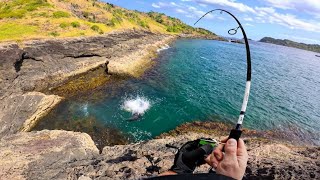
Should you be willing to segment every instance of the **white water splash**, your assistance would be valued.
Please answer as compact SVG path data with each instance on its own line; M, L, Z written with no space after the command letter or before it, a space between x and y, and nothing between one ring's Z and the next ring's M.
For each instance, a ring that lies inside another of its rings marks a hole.
M85 116L88 116L89 114L88 107L88 103L84 103L86 104L83 104L81 108Z
M132 114L136 114L143 115L151 106L150 101L145 98L139 96L134 99L129 99L125 101L122 107L125 110L132 113Z
M158 54L159 52L170 48L171 47L167 44L166 44L159 49L157 50Z

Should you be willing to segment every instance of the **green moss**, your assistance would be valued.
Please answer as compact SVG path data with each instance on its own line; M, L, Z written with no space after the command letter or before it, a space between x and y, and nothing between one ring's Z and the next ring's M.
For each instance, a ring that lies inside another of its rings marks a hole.
M53 13L53 17L55 18L59 18L70 17L70 14L66 12L62 11L57 11Z
M22 38L37 33L38 27L29 25L24 25L13 23L10 23L6 24L0 25L0 40L24 39Z

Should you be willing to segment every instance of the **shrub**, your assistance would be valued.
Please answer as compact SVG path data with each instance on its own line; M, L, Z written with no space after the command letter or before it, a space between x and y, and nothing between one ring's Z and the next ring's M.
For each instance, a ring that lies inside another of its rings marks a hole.
M82 12L82 13L85 18L89 18L90 14L89 12Z
M46 12L42 12L38 14L38 16L43 17L48 17L48 14Z
M114 27L115 25L114 21L110 20L106 20L105 23L107 26Z
M91 29L94 31L98 32L100 29L100 27L96 25L92 25L94 26L91 26Z
M56 37L60 35L58 32L50 32L49 35Z
M148 26L147 22L140 20L139 22L138 20L138 25L144 28L149 28L149 24Z
M71 22L71 26L74 28L80 27L80 23L75 21L76 22Z
M59 18L70 17L70 14L66 12L62 11L57 11L53 13L53 17L55 18Z
M64 29L65 28L69 27L68 26L68 24L64 22L60 24L59 27Z

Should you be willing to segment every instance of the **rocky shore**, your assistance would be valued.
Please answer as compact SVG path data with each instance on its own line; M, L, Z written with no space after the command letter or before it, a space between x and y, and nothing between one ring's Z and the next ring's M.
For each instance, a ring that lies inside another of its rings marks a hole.
M59 95L50 94L50 90L56 88L77 76L102 66L108 61L108 73L120 76L132 76L137 77L142 74L144 70L152 65L151 58L155 56L156 50L176 37L160 34L156 34L146 31L123 31L95 37L72 38L56 40L39 40L24 42L19 44L13 43L0 44L0 98L1 102L0 109L0 137L22 131L30 131L37 121L48 112L63 99L63 95ZM91 84L98 84L96 80ZM102 70L103 76L107 76Z
M118 179L134 179L153 176L165 171L173 164L175 150L166 148L165 143L179 146L188 141L203 137L210 137L219 140L228 133L231 127L221 123L205 122L196 122L182 125L176 129L161 135L155 139L134 144L107 146L100 152L90 136L85 133L56 130L46 130L29 132L39 119L45 115L68 94L76 89L91 88L102 83L108 82L109 75L105 73L105 63L109 60L108 73L114 75L139 77L145 69L151 66L157 49L173 40L175 36L164 35L141 31L124 31L96 37L73 38L60 40L44 40L15 43L0 44L0 168L0 179ZM271 132L265 132L245 130L244 135L250 157L246 172L245 179L320 179L320 147L300 145ZM207 172L209 167L205 165L196 169L197 173ZM92 70L89 76L90 80L79 78Z

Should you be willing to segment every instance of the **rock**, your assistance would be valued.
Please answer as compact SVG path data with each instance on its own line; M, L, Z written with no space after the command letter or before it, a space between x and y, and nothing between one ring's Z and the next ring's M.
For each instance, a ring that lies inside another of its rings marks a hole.
M48 113L48 109L53 108L56 104L60 102L62 98L58 96L54 95L46 95L42 93L36 92L30 92L23 94L13 94L9 96L3 100L0 106L0 138L8 134L12 134L16 133L20 131L29 131L35 124L40 118Z
M174 137L170 136L138 143L125 145L106 146L100 154L89 136L84 133L80 133L56 130L52 131L44 130L45 131L20 133L3 138L0 142L0 157L1 161L0 168L0 179L76 179L137 179L143 177L155 176L166 171L172 166L176 150L165 147L166 143L180 147L183 144L190 140L194 140L201 137L210 137L209 135L198 133L188 133ZM249 153L249 160L244 179L308 179L312 178L319 179L320 176L319 167L316 163L320 161L318 147L304 147L290 146L274 141L262 144L252 139L248 146L251 150ZM211 168L207 164L195 169L195 173L206 173ZM316 153L316 158L305 156L309 152Z
M45 130L44 131L21 133L7 136L1 139L0 144L0 157L1 161L0 166L0 179L68 179L69 175L68 173L72 168L70 164L80 161L93 159L99 152L94 143L88 135L84 133L79 133L55 130L51 131Z

